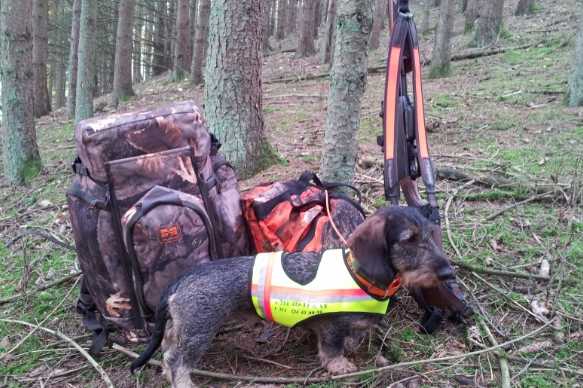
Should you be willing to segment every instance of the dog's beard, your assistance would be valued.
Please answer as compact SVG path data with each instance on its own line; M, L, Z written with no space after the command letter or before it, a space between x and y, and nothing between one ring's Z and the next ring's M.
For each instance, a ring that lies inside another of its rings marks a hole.
M409 287L416 287L429 288L438 285L438 280L436 276L433 272L427 270L421 269L411 271L406 271L401 274L401 278L404 286Z

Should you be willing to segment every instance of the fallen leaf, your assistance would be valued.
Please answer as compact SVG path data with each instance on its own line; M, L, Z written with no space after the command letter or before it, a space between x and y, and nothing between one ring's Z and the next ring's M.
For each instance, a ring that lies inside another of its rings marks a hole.
M543 259L541 263L539 271L539 275L542 276L549 277L550 273L550 264L548 260L544 259Z
M535 299L531 302L531 306L532 310L535 314L543 316L547 315L551 312L550 311L546 303L547 302L541 302Z

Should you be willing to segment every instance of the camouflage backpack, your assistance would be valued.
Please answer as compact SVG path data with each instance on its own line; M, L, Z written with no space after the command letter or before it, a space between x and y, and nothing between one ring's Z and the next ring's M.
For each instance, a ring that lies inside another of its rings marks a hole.
M80 265L84 278L77 308L82 315L85 326L95 333L93 350L97 351L104 345L107 338L106 323L112 323L130 335L144 329L146 333L160 296L168 284L197 264L221 257L240 256L248 253L247 234L242 214L236 176L233 169L218 152L220 145L203 124L200 112L192 102L184 102L154 110L123 114L87 120L76 125L75 136L78 157L73 166L75 176L67 195L72 226Z

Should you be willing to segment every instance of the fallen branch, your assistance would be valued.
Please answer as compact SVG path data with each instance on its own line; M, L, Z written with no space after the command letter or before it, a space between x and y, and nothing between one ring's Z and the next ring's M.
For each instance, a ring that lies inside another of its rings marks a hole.
M462 262L458 260L452 259L451 262L455 265L475 273L479 273L503 277L515 278L530 279L546 281L550 281L550 278L547 276L522 272L506 271L496 270L491 270L484 268L475 266Z
M554 192L550 191L545 193L535 195L522 201L514 203L514 204L502 209L487 217L482 221L485 222L491 221L496 218L508 211L520 206L539 199L552 194Z
M270 383L279 384L296 383L305 384L310 383L341 380L368 375L372 373L378 373L396 369L402 369L414 366L457 360L479 355L506 348L511 345L537 335L550 325L551 320L537 329L531 332L498 345L467 353L450 356L413 361L403 362L382 367L363 370L351 373L318 378L292 377L275 377L253 376L242 376L194 369L190 372L197 375L225 380L244 381L251 381L257 383ZM138 354L117 344L113 344L113 349L125 354L133 358L138 358ZM156 366L161 367L161 362L151 359L148 363Z
M75 250L75 248L69 243L58 237L53 233L47 229L35 227L27 227L18 235L6 244L7 249L8 248L21 239L26 236L36 236L41 237L63 248L70 250Z
M30 327L34 329L38 329L58 337L72 345L91 365L99 374L105 383L108 388L114 388L114 385L111 380L107 374L103 369L88 352L84 349L76 342L67 336L60 332L44 327L35 325L28 322L18 320L6 319L0 319L0 322L17 324Z
M0 306L12 302L28 295L35 294L48 289L65 283L73 280L80 276L82 272L76 272L65 277L52 282L28 292L25 292L8 297L9 298L0 299Z
M511 388L511 382L510 371L507 356L504 350L500 350L496 352L496 353L499 360L501 376L500 386L503 388ZM490 341L493 346L498 346L498 342L491 332L488 326L483 319L478 319L478 321L486 333Z
M537 42L514 47L499 48L482 50L474 50L461 54L454 55L450 58L452 62L491 56L502 54L509 51L527 49L535 46L542 42ZM320 79L329 77L331 73L327 72L325 73L307 75L303 77L292 77L276 79L266 80L262 83L267 84L282 83L299 82ZM380 73L385 71L387 66L384 64L382 65L368 67L367 71L370 74ZM423 67L432 63L430 59L426 59L422 63Z

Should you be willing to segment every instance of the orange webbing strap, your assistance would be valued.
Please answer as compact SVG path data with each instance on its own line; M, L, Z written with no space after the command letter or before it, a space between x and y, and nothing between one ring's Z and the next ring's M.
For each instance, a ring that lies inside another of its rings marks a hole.
M426 128L421 73L421 68L418 39L415 25L407 7L407 1L399 0L399 9L395 12L394 27L391 34L391 40L387 65L387 77L385 89L385 105L383 114L385 165L384 177L385 181L385 196L394 205L399 204L400 188L400 180L410 175L409 160L405 157L409 152L398 148L407 146L405 112L399 107L402 97L407 96L407 74L412 71L412 80L414 101L413 124L416 139L417 157L422 177L428 193L429 204L433 207L437 206L435 195L435 183L432 164L430 159ZM390 9L394 9L391 5L395 3L390 0Z

